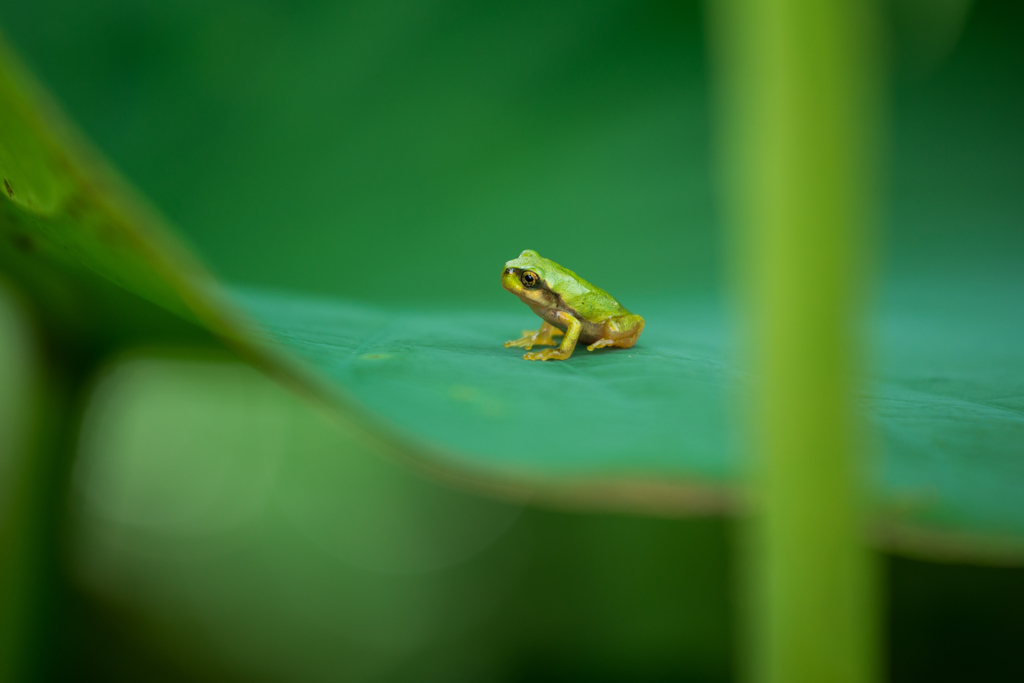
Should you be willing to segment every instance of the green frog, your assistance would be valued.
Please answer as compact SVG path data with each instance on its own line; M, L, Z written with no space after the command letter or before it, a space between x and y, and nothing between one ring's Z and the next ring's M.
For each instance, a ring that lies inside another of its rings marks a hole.
M506 262L501 277L503 287L520 298L533 312L545 321L537 331L524 331L521 338L505 342L505 347L520 347L528 350L535 346L554 346L554 337L563 336L557 348L527 353L522 357L527 360L564 360L571 356L578 341L588 344L587 351L608 347L630 348L636 343L646 323L641 316L631 313L608 293L586 281L573 272L531 250L524 250L517 259Z

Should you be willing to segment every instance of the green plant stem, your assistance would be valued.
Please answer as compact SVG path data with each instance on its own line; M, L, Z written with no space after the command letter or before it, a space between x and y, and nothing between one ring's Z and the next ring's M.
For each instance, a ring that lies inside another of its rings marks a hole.
M875 7L870 3L785 0L734 0L715 6L720 51L716 54L725 76L723 132L729 206L737 227L737 268L745 311L745 350L759 377L753 399L750 434L755 454L754 516L747 551L751 625L747 665L749 678L763 683L864 683L878 679L877 593L870 555L864 546L860 474L865 452L851 397L860 356L856 322L866 285L863 260L870 217L878 79Z

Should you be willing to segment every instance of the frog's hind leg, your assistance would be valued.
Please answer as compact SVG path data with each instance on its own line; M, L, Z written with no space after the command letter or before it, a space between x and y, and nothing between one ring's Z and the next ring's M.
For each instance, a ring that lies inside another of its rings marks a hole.
M608 321L605 325L604 336L588 346L588 351L610 346L625 348L630 348L636 343L644 327L644 319L638 315L628 315Z

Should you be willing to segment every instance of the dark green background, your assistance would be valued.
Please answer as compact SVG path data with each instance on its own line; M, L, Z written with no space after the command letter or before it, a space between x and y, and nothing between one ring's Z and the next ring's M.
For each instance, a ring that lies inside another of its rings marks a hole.
M592 276L611 291L706 287L717 271L709 167L709 102L699 5L691 3L372 3L274 2L58 3L5 7L0 18L13 41L87 132L131 179L179 226L220 274L233 281L294 287L371 300L512 305L496 286L501 264L531 247Z
M721 238L713 201L710 90L702 7L692 2L473 3L175 2L145 3L105 0L86 3L43 1L4 4L0 18L9 38L106 154L170 217L220 274L233 281L283 286L376 301L514 306L495 285L499 266L524 248L534 248L578 270L615 293L705 290L719 283ZM883 261L895 272L989 270L993 258L1017 259L1021 253L1024 135L1020 83L1024 70L1020 10L1011 3L979 2L952 50L913 38L930 26L901 2L890 8L894 88L889 172L884 179Z

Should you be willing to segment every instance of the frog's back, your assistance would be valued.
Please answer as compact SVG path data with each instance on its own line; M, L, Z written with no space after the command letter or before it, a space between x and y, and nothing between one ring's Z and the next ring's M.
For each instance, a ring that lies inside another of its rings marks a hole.
M572 271L553 264L560 272L556 289L560 300L560 308L582 320L598 323L614 317L631 314L626 308L607 292L582 278Z

